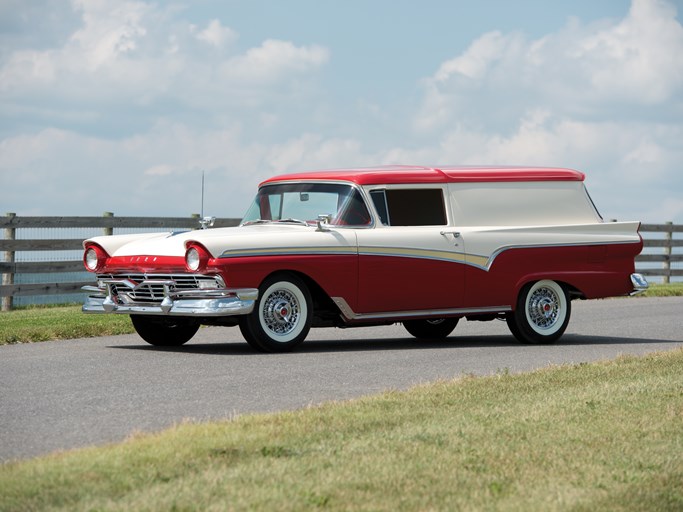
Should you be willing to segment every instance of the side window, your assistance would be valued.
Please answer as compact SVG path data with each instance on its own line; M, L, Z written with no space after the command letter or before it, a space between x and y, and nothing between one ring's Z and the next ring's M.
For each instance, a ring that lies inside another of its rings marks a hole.
M338 214L336 218L332 220L332 224L361 226L370 224L371 218L367 208L360 194L357 190L352 190L351 194L347 195L339 195L337 202L337 210Z
M387 190L370 192L372 198L383 224L394 226L413 226L446 225L447 221L442 189L389 189Z
M390 225L387 205L386 199L386 195L384 190L372 190L370 194L376 210L379 214L380 220L383 225Z

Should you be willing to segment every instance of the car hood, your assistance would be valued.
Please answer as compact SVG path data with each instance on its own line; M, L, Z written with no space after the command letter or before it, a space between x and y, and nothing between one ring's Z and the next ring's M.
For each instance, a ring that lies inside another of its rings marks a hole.
M352 229L321 231L312 226L285 224L261 224L250 226L241 226L190 231L106 236L95 237L84 241L84 245L88 243L97 243L112 257L127 256L184 256L188 242L197 242L206 248L214 258L238 253L249 254L261 251L271 251L278 248L305 247L312 246L322 247L355 245L355 236Z

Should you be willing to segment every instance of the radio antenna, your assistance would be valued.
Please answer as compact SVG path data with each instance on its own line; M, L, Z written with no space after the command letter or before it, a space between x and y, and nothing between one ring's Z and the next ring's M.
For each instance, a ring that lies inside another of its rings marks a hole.
M204 204L205 172L206 171L202 170L202 174L201 197L201 212L200 221L199 221L201 229L206 229L213 226L215 221L215 217L204 217Z
M205 174L204 170L202 170L201 191L201 213L200 218L204 219L204 192L205 178L204 174Z

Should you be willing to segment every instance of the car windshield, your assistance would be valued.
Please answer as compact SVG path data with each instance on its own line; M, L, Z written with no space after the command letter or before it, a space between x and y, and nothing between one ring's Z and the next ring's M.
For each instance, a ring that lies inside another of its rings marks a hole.
M353 226L370 225L371 217L359 191L350 185L318 183L288 183L267 185L261 187L254 201L243 219L241 224L265 222L315 223L320 215L328 216L332 225L342 226L346 225Z

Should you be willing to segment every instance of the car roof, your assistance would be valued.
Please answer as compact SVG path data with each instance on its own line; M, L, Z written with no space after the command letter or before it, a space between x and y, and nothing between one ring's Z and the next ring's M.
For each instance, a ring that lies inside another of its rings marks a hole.
M508 166L441 166L435 167L400 165L364 168L350 168L302 172L279 175L266 180L260 185L289 181L346 181L360 185L401 184L415 184L471 182L573 181L584 181L585 175L581 172L575 170L563 168Z

